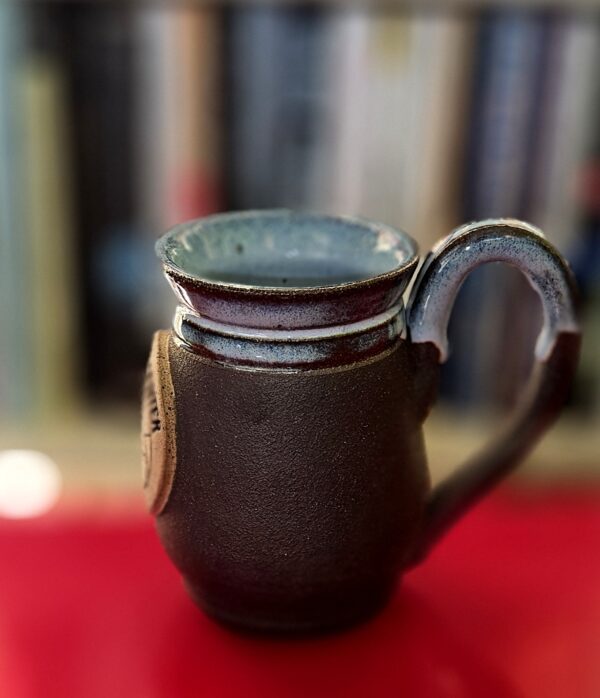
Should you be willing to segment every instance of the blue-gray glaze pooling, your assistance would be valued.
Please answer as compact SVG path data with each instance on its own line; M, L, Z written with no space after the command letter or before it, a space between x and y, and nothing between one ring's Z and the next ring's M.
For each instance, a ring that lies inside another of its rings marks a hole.
M565 261L546 240L541 230L527 223L513 219L495 219L462 225L436 245L423 264L412 290L408 310L411 340L416 343L431 342L438 348L442 362L447 358L448 350L446 332L449 318L455 298L466 276L476 267L489 262L503 262L514 266L523 273L540 298L544 317L544 324L536 345L536 359L545 360L551 353L558 335L562 333L577 333L579 329L574 304L574 285L571 273Z
M381 224L355 218L276 210L221 214L176 226L157 242L157 253L163 263L165 274L181 303L173 324L178 338L209 358L241 365L296 369L313 366L332 365L361 360L389 348L398 338L407 336L402 296L417 265L417 245L408 235ZM493 261L505 262L520 269L541 298L545 322L536 346L536 358L543 360L550 355L558 334L578 332L571 273L565 262L536 227L513 219L497 219L462 225L435 246L424 261L411 293L408 312L411 342L435 344L442 362L448 355L446 329L453 302L464 279L476 266Z
M386 226L359 219L275 210L217 215L175 227L157 242L157 252L163 263L166 275L181 303L174 321L174 329L180 340L210 358L241 365L296 369L303 367L342 364L367 358L388 349L406 331L402 295L417 265L417 246L409 236Z

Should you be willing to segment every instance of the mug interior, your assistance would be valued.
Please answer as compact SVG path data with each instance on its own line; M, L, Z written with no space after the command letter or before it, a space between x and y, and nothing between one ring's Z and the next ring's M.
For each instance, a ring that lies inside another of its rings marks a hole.
M195 280L235 286L267 288L308 288L354 283L387 274L405 266L417 256L416 244L410 237L387 226L353 218L294 212L282 210L271 210L216 215L176 226L157 242L157 255L168 268Z

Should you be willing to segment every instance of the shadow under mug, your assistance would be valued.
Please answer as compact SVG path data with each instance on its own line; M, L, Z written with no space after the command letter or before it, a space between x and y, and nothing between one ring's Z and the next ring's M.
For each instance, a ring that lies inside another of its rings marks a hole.
M559 413L575 371L580 342L572 276L564 260L535 227L513 219L490 220L458 227L427 255L415 279L406 309L402 297L418 266L417 245L408 235L380 224L358 219L274 210L218 215L176 226L157 242L157 253L179 302L172 330L156 332L151 350L143 396L142 433L145 495L164 547L182 574L190 594L207 613L223 623L244 629L281 632L310 632L346 626L368 617L385 604L401 572L421 560L435 541L479 497L506 475L526 454ZM422 425L435 399L440 364L447 356L446 325L459 287L471 269L491 261L507 262L522 271L541 299L544 317L533 373L511 422L491 445L432 491L423 446Z

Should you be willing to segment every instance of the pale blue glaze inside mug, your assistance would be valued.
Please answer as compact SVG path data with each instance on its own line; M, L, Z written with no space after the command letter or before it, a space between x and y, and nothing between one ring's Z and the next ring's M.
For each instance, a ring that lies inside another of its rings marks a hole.
M157 243L157 253L165 265L174 271L197 280L237 287L274 288L309 288L334 286L362 281L390 273L416 257L416 245L411 238L387 226L349 217L323 215L282 210L270 210L217 215L175 227Z
M278 210L263 210L216 215L175 226L158 241L156 249L168 280L180 302L173 324L176 337L194 351L214 360L242 365L294 370L300 367L319 367L365 360L392 347L405 331L402 295L417 265L417 245L410 237L385 225L355 218Z

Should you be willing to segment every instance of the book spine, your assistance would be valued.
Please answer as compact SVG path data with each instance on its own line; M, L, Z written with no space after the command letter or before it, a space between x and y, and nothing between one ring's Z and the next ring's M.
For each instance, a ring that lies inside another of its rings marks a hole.
M167 7L151 5L137 7L134 13L134 32L136 39L134 101L136 180L136 208L140 235L138 256L145 270L136 299L136 310L139 323L145 332L170 324L174 308L173 296L159 273L151 242L172 225L213 213L221 208L223 199L221 130L222 114L221 96L222 86L220 62L222 34L220 18L216 11L188 6Z
M543 107L546 127L541 129L539 150L534 177L534 188L530 209L531 220L543 229L564 254L570 256L576 246L581 214L581 203L578 197L578 176L582 163L589 152L595 135L594 103L597 99L596 76L597 67L600 63L600 31L596 25L580 15L568 16L560 18L554 60L549 67Z
M29 318L32 324L32 360L30 368L35 415L39 420L59 419L73 412L79 404L79 339L77 329L78 317L73 229L73 209L68 134L70 126L66 117L64 75L59 64L48 57L31 53L25 61L20 74L24 140L24 192L28 203L22 215L26 226L27 262L31 300Z
M588 417L597 429L600 424L600 215L600 82L595 78L589 87L587 119L589 123L586 133L586 142L576 176L576 198L579 214L577 233L569 243L569 252L571 263L577 282L580 295L580 310L584 332L584 340L572 398L573 406ZM596 34L595 52L600 49L600 43Z
M460 159L465 98L469 62L472 56L473 19L441 15L410 15L393 13L382 16L356 10L333 17L329 24L327 78L332 104L329 109L328 138L324 138L323 168L330 162L328 176L330 184L321 189L330 194L330 209L380 219L408 231L420 244L424 251L459 221L454 190Z
M408 155L407 168L415 174L407 178L412 184L406 203L412 210L412 227L407 230L416 238L424 252L428 251L438 239L446 235L461 222L459 182L463 164L469 82L472 65L476 23L472 17L440 14L421 19L419 29L419 43L415 65L415 83L421 87L414 98L421 106L415 125L416 137L411 140L412 153ZM435 51L430 50L432 45L436 47Z
M533 134L539 125L539 105L541 78L545 63L549 22L545 15L526 13L516 10L486 12L479 29L469 119L471 124L466 153L462 219L469 220L497 217L526 217L531 187L531 164L535 154ZM515 318L516 311L510 301L510 290L516 283L525 297L530 292L513 269L490 266L474 271L464 284L450 322L449 337L453 351L442 384L442 393L458 405L477 408L494 405L500 390L508 384L515 387L511 362L522 355L519 343L528 344L520 335ZM523 300L523 305L531 309L529 301Z
M342 13L333 13L325 19L324 29L325 43L323 74L327 99L319 129L320 147L317 168L318 175L313 188L313 198L316 208L332 214L360 215L364 192L365 125L369 81L368 54L370 21L368 11L353 8Z
M136 17L136 30L139 41L135 68L139 85L136 95L136 116L140 136L137 148L140 164L140 206L149 212L147 219L161 231L178 223L214 212L220 205L220 110L219 87L220 28L217 14L213 11L181 6L171 8L151 6L141 8Z
M228 22L230 51L228 72L230 77L228 113L231 129L228 159L229 169L230 208L237 209L270 208L276 207L305 208L312 206L312 186L315 164L318 160L318 130L319 110L322 103L322 84L319 78L319 58L323 33L322 12L316 8L275 8L258 6L250 8L234 8L230 10Z
M407 159L409 141L417 136L414 131L414 92L415 88L413 66L415 57L416 19L403 13L394 13L386 16L376 15L369 18L368 57L368 89L362 127L364 133L363 188L359 210L361 214L403 229L409 230L413 221L411 213L407 210L408 176Z
M139 369L149 340L136 325L136 304L144 269L140 262L135 203L134 128L133 111L133 61L135 48L132 30L132 9L123 5L66 6L58 21L63 37L61 48L69 86L74 162L74 193L77 203L76 217L80 287L85 388L94 400L130 400L139 395Z
M20 111L18 65L24 42L24 32L21 6L14 3L0 3L0 300L0 413L5 421L27 417L32 413L32 398L30 367L32 340L29 314L30 306L29 280L23 211L25 206L22 185L23 172L22 151L23 140L22 125L22 115Z

